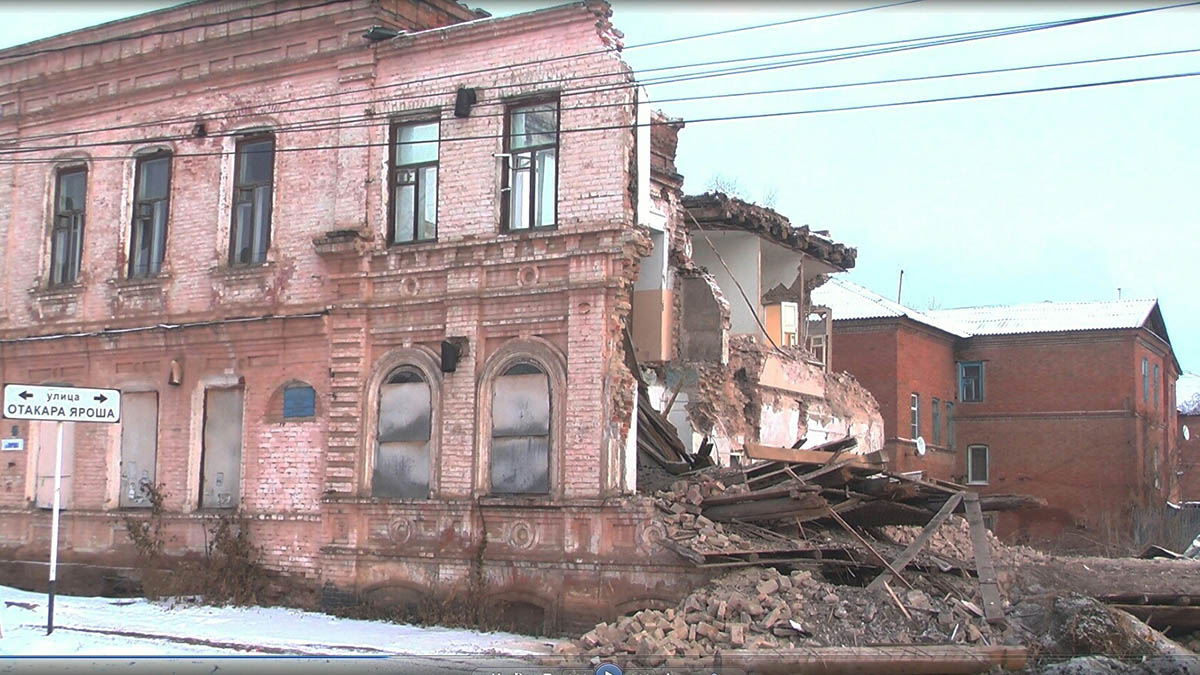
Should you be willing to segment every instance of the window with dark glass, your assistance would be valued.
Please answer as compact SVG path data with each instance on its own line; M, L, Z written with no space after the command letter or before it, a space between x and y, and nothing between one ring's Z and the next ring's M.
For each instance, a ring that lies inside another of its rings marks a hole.
M510 367L495 380L492 409L491 486L494 493L510 494L547 493L549 489L549 473L551 410L549 380L545 371L533 364L521 363Z
M235 157L235 175L231 230L230 265L243 265L258 264L265 261L271 238L272 192L274 153L274 138L269 136L255 136L238 141Z
M942 436L941 429L941 414L940 399L934 397L931 402L932 424L931 423L932 440L933 444L940 445Z
M984 391L983 372L983 362L964 362L959 364L959 396L961 401L968 402L983 402Z
M431 388L421 372L415 368L406 366L393 371L380 387L376 454L372 485L372 496L394 498L425 499L429 497L431 464L430 445L432 426L432 411Z
M945 428L946 444L949 449L954 449L956 442L956 436L954 422L954 403L947 401L945 404Z
M431 122L396 124L392 129L392 204L389 216L389 240L392 244L434 240L437 235L437 205L439 140L439 122Z
M1142 358L1141 365L1143 403L1149 403L1149 366L1147 358Z
M60 285L73 283L79 276L85 217L85 207L87 172L85 167L59 170L56 181L54 217L51 232L50 285Z
M142 278L154 276L160 272L165 250L165 241L169 209L169 199L171 156L165 152L138 157L136 166L134 199L128 274L128 278Z
M1159 392L1160 370L1159 365L1155 364L1153 367L1152 392L1153 390L1153 405L1157 410L1159 403Z
M283 419L304 418L310 418L315 416L315 390L307 384L294 384L285 387L283 393L283 408L282 415Z
M501 213L502 229L509 231L520 231L532 228L551 227L556 224L557 188L558 102L554 101L510 107L507 112Z

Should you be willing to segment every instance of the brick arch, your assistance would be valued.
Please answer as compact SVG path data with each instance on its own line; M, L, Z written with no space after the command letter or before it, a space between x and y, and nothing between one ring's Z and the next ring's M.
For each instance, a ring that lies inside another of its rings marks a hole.
M441 373L439 357L427 348L420 345L390 350L377 360L367 381L361 399L364 403L361 415L363 425L361 430L362 450L359 464L360 470L359 495L369 497L372 493L372 480L376 451L376 433L379 415L379 391L388 376L397 369L405 366L417 369L422 375L430 388L431 418L431 431L429 443L430 461L430 498L435 498L438 494L441 428Z
M540 337L511 339L500 346L487 360L480 374L477 393L477 449L476 492L488 495L491 491L491 460L492 396L496 379L510 367L522 363L539 366L549 377L550 407L549 499L561 498L564 489L563 458L565 443L565 407L567 396L566 357L555 345Z

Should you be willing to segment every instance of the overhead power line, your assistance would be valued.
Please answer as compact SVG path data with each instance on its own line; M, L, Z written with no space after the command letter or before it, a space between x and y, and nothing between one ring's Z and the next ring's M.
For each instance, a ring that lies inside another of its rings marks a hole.
M1195 53L1200 53L1200 48L1116 56L999 68L841 83L738 92L684 96L654 100L654 104L788 93L793 93L906 83L1074 66ZM281 124L271 130L277 134L373 127L388 123L378 115L355 115L351 116L298 121L290 124ZM117 140L89 143L0 149L0 157L31 153L91 147L105 147L186 140L192 137L188 135ZM629 102L607 102L560 107L560 112L629 106ZM210 137L239 136L241 131L210 133ZM507 113L501 112L473 114L473 118L502 116Z
M1122 79L973 94L836 107L691 118L679 120L686 124L771 118L877 109L893 107L993 98L1009 96L1062 91L1194 77L1200 76L1200 71L1193 71ZM307 146L276 146L272 152L303 152L390 146L390 141ZM652 121L649 125L622 124L560 129L558 133L563 134L621 130L628 130L641 126L654 126L662 123ZM61 163L62 159L22 158L0 158L0 164L45 163ZM499 134L481 134L481 135L440 138L442 142L484 140L496 140L504 137ZM176 157L230 156L234 151L222 151L183 152L175 153ZM91 156L90 161L125 161L133 159L133 155Z
M1082 18L1005 27L917 38L910 38L858 45L811 50L791 54L840 52L863 46L888 45L901 45L893 48L874 51L860 51L798 61L775 63L731 70L704 71L648 81L599 85L560 92L562 96L576 96L639 86L668 83L722 76L834 61L873 55L959 42L1070 25L1178 7L1185 5L1172 5ZM94 143L78 143L20 148L14 152L31 152L40 150L117 145L175 140L183 140L189 137L185 135L161 135L123 141L105 141ZM288 113L336 108L348 105L363 105L395 101L407 98L427 98L435 96L453 94L452 90L442 93L428 93L352 102L343 102L305 107L288 106ZM292 125L282 125L299 130L305 128L319 129L323 123L340 124L357 119L365 121L375 119L373 114L364 114L302 121ZM97 129L72 131L69 135L77 137L82 134L106 130L115 130L131 128L143 128L155 122L140 122ZM21 138L21 142L62 138L64 134L45 134ZM770 58L776 55L767 55L726 60L721 62L703 62L695 65ZM546 83L558 83L578 77L569 77L556 80L547 80ZM678 64L664 68L677 68L690 67L694 64ZM206 122L221 118L210 114L203 117ZM503 102L484 102L479 106L499 105ZM401 86L409 83L392 83L383 87ZM590 75L577 78L588 78L603 77L608 75ZM256 106L280 105L279 101ZM192 116L180 119L195 121L198 117ZM863 86L868 83L861 83L841 86ZM1003 72L1004 68L993 71L979 71L984 72ZM907 44L918 41L927 41L922 44ZM597 104L593 107L604 107L610 104ZM344 92L319 96L339 95ZM956 76L952 74L938 77L951 77ZM1184 4L1192 5L1200 3L1191 2ZM797 88L794 90L805 90L809 88ZM234 109L244 111L246 107ZM905 81L904 77L895 81ZM675 100L683 100L688 97L683 97ZM529 82L521 85L528 86Z

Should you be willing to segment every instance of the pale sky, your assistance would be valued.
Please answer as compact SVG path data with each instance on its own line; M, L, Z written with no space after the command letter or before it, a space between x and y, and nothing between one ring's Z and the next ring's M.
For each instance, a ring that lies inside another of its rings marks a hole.
M837 241L859 248L858 263L848 278L894 299L900 269L904 269L903 303L919 309L1040 301L1086 301L1138 297L1159 297L1174 348L1185 371L1200 371L1200 123L1200 76L1170 80L975 100L772 118L690 124L681 133L678 162L688 193L704 192L716 175L737 183L744 198L759 202L775 194L774 207L795 223L828 230ZM1024 34L763 72L650 86L651 100L706 94L836 84L1200 48L1200 5ZM645 72L659 66L854 45L1080 17L1179 3L1175 2L956 2L926 0L909 5L652 47L626 49L624 58L646 78L680 71ZM1199 53L919 82L660 104L667 114L688 119L776 111L809 110L1200 71ZM732 3L613 0L613 21L628 45L883 4L869 1ZM45 3L29 9L17 3L0 3L0 46L7 46L171 4L127 2ZM499 15L560 4L558 2L469 2Z

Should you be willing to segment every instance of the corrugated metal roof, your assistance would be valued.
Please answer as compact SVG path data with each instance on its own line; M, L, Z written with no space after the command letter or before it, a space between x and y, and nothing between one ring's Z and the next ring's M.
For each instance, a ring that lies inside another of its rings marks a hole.
M833 320L840 320L904 317L933 327L959 337L970 337L970 332L953 320L936 317L928 313L908 308L850 281L834 277L811 292L811 300L813 304L823 305L831 308Z
M1157 301L1152 298L1091 302L1048 302L959 308L929 311L929 315L939 320L949 321L961 326L974 335L990 335L1136 328L1145 324Z

